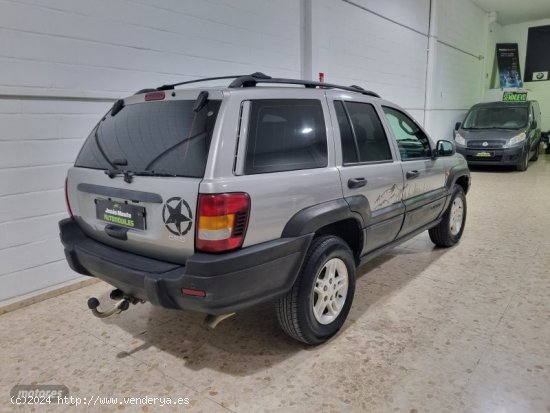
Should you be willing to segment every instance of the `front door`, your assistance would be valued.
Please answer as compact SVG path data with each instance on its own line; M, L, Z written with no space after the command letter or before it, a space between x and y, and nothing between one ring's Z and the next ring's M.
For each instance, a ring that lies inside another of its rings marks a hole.
M382 106L388 124L399 149L404 179L403 201L406 209L404 223L399 235L400 237L416 230L436 220L444 208L447 192L445 185L445 161L441 158L433 158L430 141L427 135L413 119L400 110L386 106Z

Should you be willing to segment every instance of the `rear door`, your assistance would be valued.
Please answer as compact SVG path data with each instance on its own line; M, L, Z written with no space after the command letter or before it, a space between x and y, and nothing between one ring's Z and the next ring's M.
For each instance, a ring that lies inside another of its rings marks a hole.
M194 253L195 218L199 186L205 171L212 136L221 104L221 93L211 93L207 104L196 113L193 109L198 92L176 92L183 98L167 96L162 93L135 96L127 100L120 111L112 110L96 126L84 144L75 164L68 173L68 193L73 215L83 230L92 238L113 246L140 254L183 264L187 257Z
M347 100L344 96L342 100L338 99L332 100L331 109L333 118L339 130L340 143L337 139L337 162L341 177L344 196L353 209L366 198L368 205L368 211L357 211L367 215L365 232L366 238L364 253L371 251L394 240L400 230L403 220L404 207L401 198L403 187L403 177L401 168L395 156L375 106L367 100Z
M388 106L382 106L387 122L399 149L404 179L403 200L406 210L405 220L399 236L405 235L437 219L444 207L447 193L445 182L446 177L445 158L432 158L432 144L427 135L417 123L403 111L397 108Z

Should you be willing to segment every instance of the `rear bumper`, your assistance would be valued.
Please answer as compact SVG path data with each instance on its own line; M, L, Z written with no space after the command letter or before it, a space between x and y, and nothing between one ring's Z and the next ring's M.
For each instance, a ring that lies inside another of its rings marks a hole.
M468 164L477 165L516 165L520 163L522 159L522 155L524 154L524 147L517 147L502 149L473 149L462 147L457 147L456 150L466 158ZM476 155L483 152L488 152L492 154L491 158L480 157Z
M293 286L313 234L294 238L284 238L256 245L233 252L222 254L212 254L196 253L188 259L185 265L175 264L146 257L111 247L94 240L86 235L71 218L59 222L61 240L65 248L65 256L71 268L81 274L97 277L118 288L129 295L149 301L153 304L169 308L179 308L213 314L221 314L235 312L272 299L286 293ZM205 291L206 297L182 295L181 288L190 288Z

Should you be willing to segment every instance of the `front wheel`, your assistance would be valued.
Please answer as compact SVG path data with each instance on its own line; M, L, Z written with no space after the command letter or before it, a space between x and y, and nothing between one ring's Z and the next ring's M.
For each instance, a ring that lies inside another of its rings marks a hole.
M449 206L443 215L441 222L436 226L429 230L429 236L433 243L441 247L450 247L456 244L460 239L463 233L466 219L467 206L465 193L462 187L458 185L454 186Z
M519 171L525 171L528 169L529 163L529 158L530 158L529 154L529 150L527 150L525 154L526 155L523 155L521 160L519 164L516 165L516 169Z
M535 153L532 158L532 161L536 162L538 160L540 153L540 142L536 145Z
M323 236L314 239L308 251L300 272L291 290L279 299L277 306L277 313L279 322L283 330L292 337L307 344L321 344L337 333L344 323L351 307L355 288L355 265L352 253L348 245L340 238L333 236Z

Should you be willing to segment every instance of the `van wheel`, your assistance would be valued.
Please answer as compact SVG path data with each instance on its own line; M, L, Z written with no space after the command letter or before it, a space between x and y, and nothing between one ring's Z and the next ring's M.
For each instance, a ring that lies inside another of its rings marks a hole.
M355 288L355 265L352 253L348 245L340 238L333 236L323 236L314 239L309 249L299 274L291 290L279 299L277 306L277 313L279 322L282 328L287 334L295 339L311 345L319 344L324 342L337 333L344 323L351 307Z
M528 169L529 163L529 150L527 150L527 151L523 157L519 164L516 165L516 169L519 171L525 171Z
M540 142L539 142L536 147L535 152L531 160L533 161L537 161L539 157L540 151Z
M463 233L465 224L467 209L466 199L463 188L455 184L449 206L443 215L442 221L437 226L430 229L429 234L430 238L435 245L442 247L450 247L456 244L460 239Z

